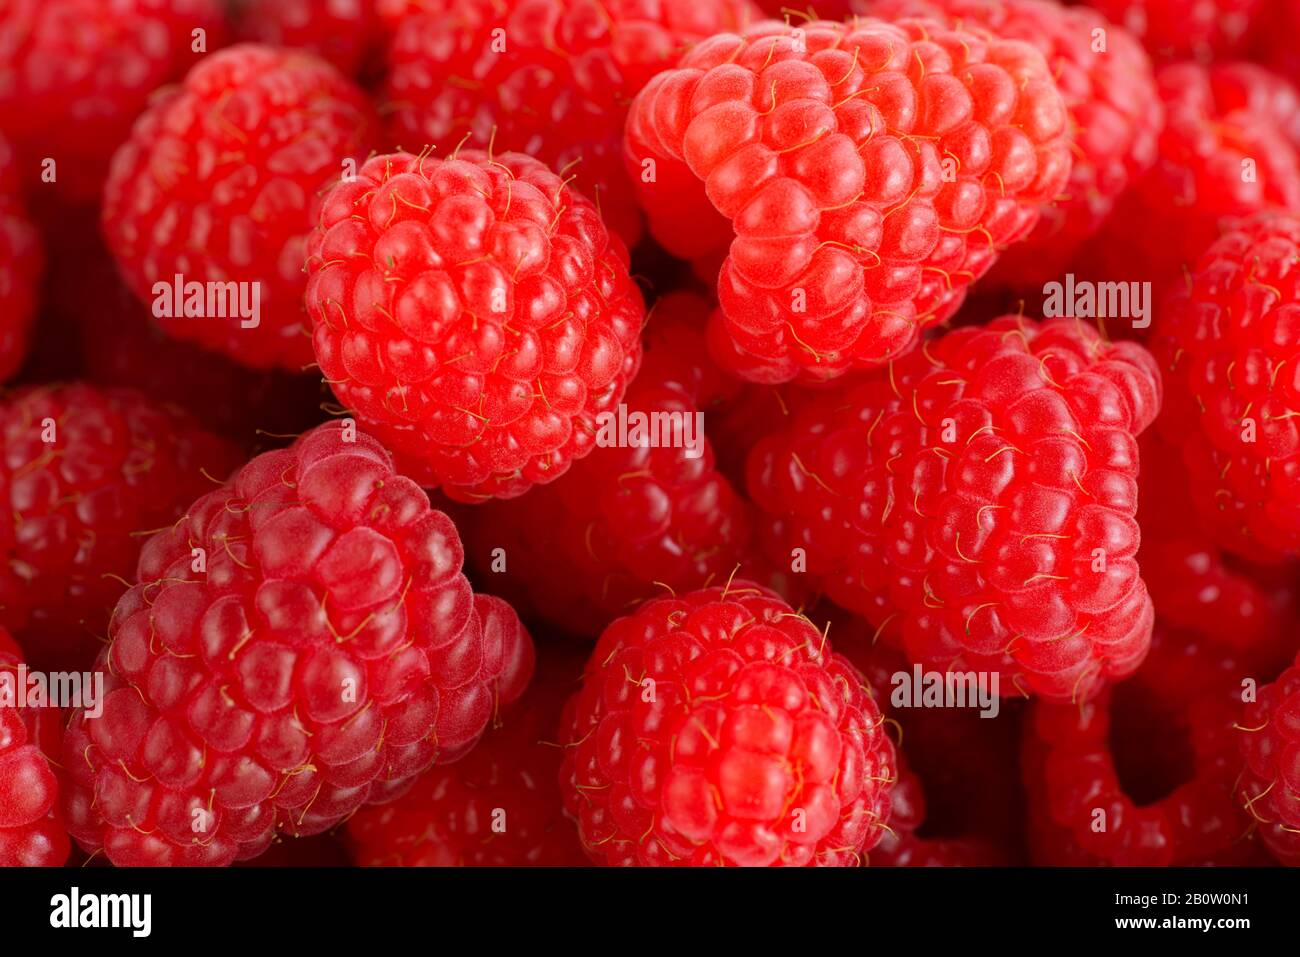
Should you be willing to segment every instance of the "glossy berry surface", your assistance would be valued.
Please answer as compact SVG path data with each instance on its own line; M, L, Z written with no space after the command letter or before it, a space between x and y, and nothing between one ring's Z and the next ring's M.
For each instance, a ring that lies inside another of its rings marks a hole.
M104 234L127 282L172 336L195 341L253 368L278 367L300 373L312 360L310 339L302 304L304 247L317 194L368 153L377 134L378 118L360 88L325 62L305 53L249 44L229 48L203 60L179 84L158 94L114 157L102 208ZM239 313L226 301L204 301L197 316L190 309L188 290L178 303L173 292L177 275L186 283L237 283L242 306L257 300L259 314ZM168 312L159 312L159 295L167 296Z
M779 382L803 376L824 379L885 362L913 347L921 329L952 316L964 298L967 285L988 271L1002 248L1029 235L1041 210L1065 185L1071 166L1065 106L1040 53L1028 44L953 30L933 21L855 19L850 25L815 20L798 28L768 20L737 34L722 34L692 48L676 69L659 74L638 96L629 115L626 138L628 167L656 238L677 256L722 261L717 283L724 327L720 357L731 370L756 381Z
M888 818L895 769L893 748L861 675L847 660L831 652L818 628L768 591L736 580L728 585L648 602L605 629L591 657L581 688L567 704L560 739L566 750L560 779L568 812L577 820L583 844L597 863L649 865L850 866L879 841Z
M0 703L0 867L35 866L60 866L66 862L71 848L59 801L60 784L55 772L60 754L61 720L58 708L20 708ZM16 689L19 681L19 668L23 663L22 652L10 634L0 625L0 675Z
M414 483L395 474L389 456L375 440L343 423L320 426L286 449L265 453L243 466L227 485L197 500L179 524L149 540L141 553L136 584L119 602L98 667L106 671L104 713L97 720L75 711L65 740L64 764L74 780L67 806L70 832L86 850L101 850L116 865L219 865L256 856L280 833L303 836L328 830L366 802L395 798L432 764L461 758L479 740L496 707L518 698L532 671L532 643L510 606L498 599L474 594L461 571L462 549L454 526Z
M1252 38L1255 27L1269 5L1268 0L1088 0L1089 5L1101 11L1106 17L1133 32L1160 62L1189 59L1201 61L1224 58L1243 51Z
M835 603L862 614L917 662L935 669L997 671L1002 695L1035 694L1081 701L1106 682L1134 672L1148 649L1153 610L1134 557L1139 546L1136 436L1151 423L1160 405L1160 381L1152 357L1134 343L1108 344L1092 328L1069 319L1037 323L1006 316L984 327L956 329L859 383L825 393L751 450L748 489L765 516L760 526L771 561L803 568Z
M740 28L759 16L747 0L457 0L425 0L399 22L387 52L388 71L383 94L391 108L390 140L411 152L433 144L440 155L462 144L528 153L575 180L575 187L596 201L611 229L632 246L641 232L640 217L622 166L621 143L627 108L633 97L657 72L672 67L686 46L717 33Z
M1280 863L1300 867L1300 667L1299 663L1284 672L1276 681L1261 688L1257 700L1247 704L1238 731L1238 744L1247 767L1238 784L1239 799L1256 822L1261 839Z
M26 355L37 306L39 280L44 256L39 237L25 210L21 197L17 162L10 144L0 135L0 383L18 371Z
M1300 348L1300 218L1287 214L1264 214L1242 223L1213 244L1195 266L1187 286L1172 297L1158 317L1152 345L1167 383L1168 411L1161 421L1161 432L1179 451L1199 518L1223 547L1255 560L1277 560L1300 553L1300 425L1295 424L1300 402L1300 378L1294 375Z
M594 448L597 413L615 407L639 365L644 304L628 273L627 250L605 230L595 206L541 163L524 155L466 151L448 160L402 153L371 158L353 181L341 183L327 194L308 247L307 309L312 321L317 362L340 402L395 453L405 473L464 501L517 496L534 485L553 481Z
M155 405L138 392L73 384L23 388L0 402L0 496L5 520L0 522L0 624L25 637L29 657L36 666L89 666L112 610L133 570L146 534L174 522L194 497L212 488L236 463L236 451L174 408Z
M317 55L348 75L360 74L382 45L383 32L375 0L239 0L237 26L241 39L273 46L301 49Z

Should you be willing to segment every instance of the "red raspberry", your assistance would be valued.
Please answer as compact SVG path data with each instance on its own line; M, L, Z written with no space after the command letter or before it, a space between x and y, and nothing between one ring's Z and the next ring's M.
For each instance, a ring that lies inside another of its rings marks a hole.
M535 484L553 481L594 448L597 413L616 406L639 365L644 302L629 276L627 253L621 242L607 233L594 206L539 162L528 156L467 151L447 161L403 153L372 158L354 180L337 185L325 198L318 227L308 241L307 308L313 322L316 359L339 400L396 453L405 472L461 501L517 496Z
M1256 821L1261 839L1280 863L1300 867L1300 664L1299 660L1274 682L1259 689L1257 700L1247 704L1238 729L1240 752L1246 763L1246 769L1238 785L1239 799Z
M627 160L657 239L679 256L708 259L730 246L718 279L724 329L720 360L746 378L773 383L803 375L820 379L883 363L914 346L919 330L954 314L969 283L989 270L1000 248L1025 237L1036 224L1040 207L1063 189L1071 164L1064 107L1042 56L1026 43L981 37L930 21L908 20L893 24L867 18L849 25L817 21L794 28L767 20L738 35L719 35L690 50L677 69L659 74L637 97L628 119Z
M853 864L880 839L889 815L895 754L861 674L843 657L831 653L818 629L770 592L748 583L735 583L650 602L605 629L588 664L583 686L567 704L560 737L566 748L561 780L567 811L576 819L587 854L605 864L796 866Z
M1062 196L1045 208L1029 239L1008 249L995 267L994 276L1009 284L1028 287L1064 273L1083 244L1106 220L1120 195L1155 163L1157 138L1164 121L1163 106L1157 93L1150 59L1133 36L1087 7L1066 7L1041 0L877 0L868 5L872 15L892 19L907 15L945 19L963 29L1031 43L1044 55L1064 101L1074 134L1072 170ZM1106 46L1101 50L1094 49L1101 38Z
M1186 636L1165 632L1154 644L1149 663L1137 677L1080 706L1033 702L1025 725L1024 773L1033 815L1030 826L1039 864L1142 866L1244 863L1258 858L1254 842L1243 841L1249 818L1233 803L1232 788L1238 772L1233 727L1241 712L1241 668L1212 647ZM1167 663L1180 656L1196 666L1181 671L1185 683L1158 691Z
M362 91L330 65L308 54L244 44L214 54L190 71L182 84L158 95L136 124L130 140L115 155L105 191L103 218L104 233L129 285L145 303L156 303L155 283L172 287L176 274L188 282L259 283L260 314L254 327L241 318L177 316L160 320L172 336L196 341L254 368L280 367L299 372L312 358L301 305L303 249L311 221L308 210L318 193L344 171L344 162L365 156L375 136L378 120Z
M278 832L296 835L327 831L365 802L395 798L435 761L448 762L466 754L483 732L497 704L517 699L532 672L532 643L511 608L502 600L474 594L461 571L462 551L455 527L413 482L397 475L381 445L346 422L325 424L301 437L292 447L263 454L245 465L226 486L195 501L182 523L150 539L141 553L136 585L119 601L99 667L106 672L104 714L94 721L74 712L66 738L65 761L75 784L68 803L69 831L87 849L101 848L114 864L226 864L260 854Z
M1209 61L1241 52L1251 39L1252 30L1265 7L1265 0L1088 0L1089 5L1099 10L1111 21L1122 25L1140 39L1159 62L1186 59Z
M358 75L375 57L383 37L375 0L237 0L238 32L242 39L274 46L304 49L324 59L346 74Z
M1179 447L1198 515L1220 545L1248 558L1265 561L1300 555L1300 429L1293 410L1300 409L1300 379L1295 374L1300 352L1300 216L1266 213L1239 224L1205 251L1184 289L1176 291L1158 317L1152 346L1165 374L1169 404L1161 423L1162 435Z
M746 554L750 536L749 507L717 470L707 436L693 433L700 444L695 453L681 446L599 448L559 481L513 501L485 504L469 516L472 561L482 574L514 584L499 590L511 597L522 593L523 605L575 633L595 637L611 621L647 599L726 581ZM623 400L629 415L674 415L693 423L711 388L699 318L708 314L708 305L695 296L682 294L659 301L650 324L644 366Z
M0 624L28 637L32 663L40 668L84 668L93 657L111 610L125 588L122 579L132 573L143 540L137 536L174 522L192 498L208 489L237 463L233 448L204 431L180 411L154 405L136 391L102 390L83 384L26 388L0 403L0 501L9 520L0 523Z
M1275 116L1259 112L1261 104L1273 101L1279 79L1260 69L1207 69L1189 62L1167 66L1157 73L1157 84L1166 109L1166 124L1160 136L1158 158L1154 168L1127 193L1089 249L1091 262L1101 274L1124 280L1141 279L1155 282L1158 290L1175 287L1228 222L1272 206L1300 207L1300 158ZM1148 241L1153 229L1160 231L1161 243Z
M0 867L64 865L70 853L70 843L59 802L59 782L51 766L50 756L59 756L60 712L56 709L17 709L0 703ZM19 682L18 668L23 662L22 653L10 634L0 626L0 674L9 673L5 682Z
M1055 699L1085 699L1104 683L1134 672L1147 650L1153 609L1137 567L1137 435L1150 424L1160 404L1160 381L1152 358L1136 343L1105 343L1094 329L1069 319L1038 324L1006 316L983 328L958 328L858 383L825 394L798 413L791 425L762 441L750 455L748 489L766 518L761 527L773 562L806 561L807 570L835 603L861 614L905 647L910 660L938 670L998 671L1001 694L1036 693Z
M5 0L0 5L0 127L13 141L23 161L24 180L40 188L45 159L57 161L55 188L67 203L89 203L98 200L113 150L127 138L132 123L157 87L175 78L222 42L222 10L219 0ZM192 32L205 30L204 51L195 51Z
M578 188L595 200L609 226L632 246L641 232L640 216L623 168L620 144L629 101L656 73L673 65L684 46L723 31L739 28L760 15L748 0L476 0L425 0L419 10L402 18L388 51L389 70L384 91L392 112L390 136L397 143L415 150L431 144L441 151L450 151L469 138L474 145L526 152L555 169L574 174Z
M580 866L587 863L572 823L564 815L558 780L562 753L554 741L561 709L582 669L582 661L570 652L548 647L547 666L539 662L539 674L523 699L507 710L470 755L454 764L428 770L408 793L394 802L361 810L349 820L347 828L353 862L363 866Z
M26 355L30 330L36 309L39 276L42 268L43 255L37 232L27 217L21 201L16 162L10 144L0 135L0 381L4 381L18 371Z

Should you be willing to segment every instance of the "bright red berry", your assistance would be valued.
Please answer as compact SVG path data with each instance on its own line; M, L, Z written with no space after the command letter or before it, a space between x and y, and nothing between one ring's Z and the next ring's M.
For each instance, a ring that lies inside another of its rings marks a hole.
M1006 316L988 326L957 329L859 382L819 396L750 453L748 490L766 518L760 526L771 561L806 571L835 603L864 615L887 636L901 642L911 660L932 668L1000 672L999 692L1083 700L1106 682L1133 673L1146 653L1154 613L1137 565L1137 436L1156 417L1161 386L1153 359L1136 343L1106 343L1093 328L1068 319L1037 323Z
M1257 824L1259 836L1279 862L1292 866L1300 866L1300 665L1299 661L1274 682L1259 689L1257 700L1247 704L1238 728L1240 752L1246 763L1246 770L1237 786L1239 799Z
M880 839L888 818L895 771L894 750L860 672L827 646L824 634L773 594L748 583L736 583L652 601L607 627L594 650L581 688L566 706L560 741L566 747L561 783L568 812L576 819L587 854L602 864L787 866L852 865Z
M240 0L238 8L238 33L242 39L274 46L302 49L317 55L348 75L358 75L371 61L382 45L383 34L375 0Z
M411 151L433 144L440 153L452 150L468 138L470 145L527 153L575 180L577 188L597 202L605 220L631 247L641 232L640 216L623 168L621 144L627 108L633 97L656 73L672 66L686 46L717 33L739 28L759 16L748 0L462 0L428 0L401 20L388 51L389 70L383 94L391 107L390 138Z
M756 381L779 382L797 377L828 378L885 362L914 346L920 330L955 313L970 282L987 272L1001 248L1029 234L1043 205L1061 192L1071 168L1065 108L1042 55L1028 44L951 30L932 20L889 23L867 18L846 24L816 21L793 27L770 21L698 44L674 70L659 74L638 96L629 115L626 139L628 166L657 239L678 256L708 260L726 255L717 281L725 331L719 357L731 370Z
M517 496L532 486L554 480L595 447L597 413L616 407L640 363L643 301L629 275L626 248L607 232L595 207L540 162L525 155L467 151L447 160L402 153L371 158L352 181L339 184L325 197L318 227L308 242L308 306L318 363L339 400L397 455L403 471L461 501Z
M207 490L236 464L235 449L203 430L179 410L154 405L141 394L127 390L103 390L84 384L25 388L0 403L0 499L6 520L0 521L0 624L24 636L33 665L84 668L93 658L113 607L133 570L146 534L173 523L192 499Z
M61 721L58 708L18 708L0 701L0 867L33 866L62 866L70 854L70 843L59 802L60 785L51 763L52 757L56 768L60 752ZM0 676L11 691L16 691L23 655L12 636L0 625Z
M0 135L0 381L7 379L18 370L26 356L32 323L36 312L39 279L43 261L43 253L37 231L27 217L21 198L17 164L10 144Z
M255 368L279 367L298 372L313 360L302 302L304 245L311 225L310 209L318 194L370 150L379 122L362 91L332 66L306 53L242 44L210 56L190 71L183 83L159 94L136 123L130 140L115 154L104 197L103 230L126 280L171 335L196 342ZM202 302L201 315L193 315L189 290L174 296L178 275L183 283L237 284L241 307L257 303L257 314L239 313L228 300Z
M113 150L127 138L132 122L159 86L176 78L222 42L222 8L218 0L5 0L0 6L0 129L12 139L23 162L23 180L38 189L52 191L66 203L92 203L98 200ZM42 181L45 160L55 160L54 181Z
M1252 38L1254 29L1269 0L1088 0L1089 5L1099 10L1111 21L1120 24L1139 38L1159 62L1194 59L1204 62L1240 53Z
M149 540L141 553L136 584L119 602L99 666L106 674L103 715L96 719L73 713L63 759L75 783L68 802L69 830L86 849L102 849L114 864L226 864L258 855L278 833L313 835L334 826L364 803L395 798L433 763L456 760L474 746L498 705L517 699L532 672L533 645L512 609L499 599L474 594L461 571L462 551L455 527L413 482L398 475L380 444L345 422L322 425L286 448L253 458L225 486L195 501L182 522Z

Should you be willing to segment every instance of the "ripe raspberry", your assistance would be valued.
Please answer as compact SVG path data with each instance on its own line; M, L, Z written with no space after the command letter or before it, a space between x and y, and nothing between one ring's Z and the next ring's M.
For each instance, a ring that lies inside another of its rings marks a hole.
M441 151L451 151L469 137L473 145L525 152L575 178L578 189L595 200L610 228L633 246L641 231L640 216L623 168L621 149L624 122L631 99L657 72L672 67L684 46L725 30L738 29L760 15L747 0L470 0L425 0L418 11L402 17L388 51L389 71L383 93L391 108L390 139L414 150L431 144Z
M0 867L64 865L70 853L70 843L59 802L59 784L48 756L59 756L60 712L56 709L17 709L0 703ZM18 682L18 668L23 662L22 653L10 634L0 626L0 673L11 672L6 681Z
M1135 38L1088 7L1066 7L1042 0L878 0L867 5L874 16L895 19L904 16L941 17L961 29L1032 43L1043 55L1062 95L1072 129L1074 163L1062 196L1045 208L1029 239L1008 249L998 261L993 275L1003 282L1019 286L1037 285L1066 271L1083 243L1099 230L1122 193L1155 163L1158 133L1164 121L1163 106L1157 93L1150 59ZM1096 50L1099 38L1105 42L1104 50Z
M906 650L910 660L935 669L997 671L1002 694L1035 693L1059 700L1085 699L1104 683L1134 672L1147 650L1153 611L1134 556L1138 546L1136 436L1151 423L1160 404L1160 381L1152 358L1136 343L1106 344L1092 328L1068 319L1038 324L1006 316L985 327L959 328L862 381L822 395L796 415L792 424L763 440L750 455L748 488L766 518L760 526L772 562L800 561L833 601L864 616Z
M853 864L880 839L888 819L895 768L893 747L860 673L843 657L831 653L818 629L770 592L748 583L735 582L678 597L653 600L608 627L593 652L582 687L567 704L560 737L566 748L561 780L567 811L576 819L587 854L605 864L796 866Z
M39 275L41 271L43 257L38 234L28 219L21 201L16 162L10 144L0 135L0 383L11 376L20 368L27 351L29 335L36 308Z
M749 507L716 468L709 439L694 424L712 386L698 317L708 315L707 303L684 293L659 301L650 324L643 367L624 399L628 415L676 416L693 431L673 434L670 424L655 437L671 440L665 447L600 447L560 480L513 501L486 504L472 511L466 536L474 564L488 581L500 579L514 586L499 589L516 602L577 634L597 636L609 622L647 599L727 581L747 552L750 536ZM699 444L693 452L683 444L692 436Z
M1259 854L1253 842L1243 840L1249 820L1234 803L1231 790L1238 771L1233 727L1241 712L1241 669L1207 643L1166 632L1155 643L1147 667L1135 678L1080 706L1033 702L1025 725L1024 773L1033 815L1030 828L1039 864L1155 866L1247 863ZM1145 684L1148 673L1159 681L1167 661L1179 655L1197 664L1173 701Z
M308 240L306 307L313 323L316 358L339 400L396 454L404 472L462 502L519 495L533 485L553 481L594 448L596 414L616 406L639 365L643 300L629 276L626 248L607 233L594 206L538 161L519 154L490 155L470 150L446 161L403 153L372 158L353 181L339 184L325 197L317 229Z
M1259 689L1258 700L1247 704L1238 731L1240 753L1246 763L1246 769L1238 786L1238 798L1257 823L1261 839L1280 863L1300 867L1300 665L1299 661L1274 682Z
M1187 287L1175 293L1158 316L1152 346L1166 378L1169 405L1161 421L1161 434L1180 449L1191 493L1201 520L1222 547L1254 560L1269 561L1300 554L1300 428L1294 420L1300 407L1300 379L1295 374L1300 355L1300 216L1267 213L1243 222L1213 244L1198 262Z
M1300 158L1275 117L1257 111L1275 95L1277 80L1262 70L1234 70L1225 75L1220 67L1209 70L1195 64L1180 62L1157 72L1157 84L1167 112L1155 166L1126 194L1088 251L1091 267L1108 278L1154 281L1158 292L1175 286L1231 220L1273 206L1300 207ZM1158 229L1161 243L1149 242L1152 229Z
M382 29L374 0L237 0L238 30L241 39L274 46L302 49L317 55L348 75L360 74L382 46Z
M426 772L406 795L393 802L361 810L348 821L351 859L361 866L580 866L587 863L572 823L564 815L558 780L562 755L554 740L561 709L582 670L582 660L567 650L548 649L545 666L539 661L539 673L523 699L504 711L499 722L464 760Z
M144 540L137 536L174 522L192 498L208 489L236 463L234 449L204 431L178 410L156 406L132 390L103 390L84 384L25 388L0 403L0 501L9 520L0 523L0 624L27 637L31 662L40 668L85 667L93 657L111 610L124 589L122 579L130 575Z
M1088 0L1089 5L1099 10L1111 21L1120 24L1139 38L1159 62L1188 59L1207 61L1233 55L1242 51L1252 38L1252 31L1265 8L1265 0Z
M380 443L343 423L330 423L305 434L290 448L262 454L244 466L226 486L197 500L181 523L149 540L142 551L135 585L118 604L99 666L106 671L104 713L94 721L74 712L63 751L74 785L68 804L69 830L86 849L101 848L114 864L226 864L255 856L279 833L316 834L336 825L364 802L395 798L433 763L461 758L481 736L496 705L517 699L532 672L532 644L511 608L499 599L474 594L460 570L463 555L455 528L414 483L397 475Z
M13 141L23 162L24 180L37 185L46 159L56 160L56 194L68 204L97 202L114 148L126 140L132 123L156 88L177 77L222 42L222 10L219 0L5 0L0 14L0 127ZM195 51L192 32L205 31L204 50Z
M212 55L190 71L182 84L159 95L136 123L131 139L116 153L105 190L103 221L105 235L129 285L145 303L157 303L156 282L171 290L178 274L187 282L241 282L259 298L259 317L174 315L160 321L170 335L198 342L254 368L279 367L299 372L312 358L301 305L303 248L310 225L309 209L317 194L344 170L343 162L365 156L376 135L378 120L362 91L330 65L308 54L242 44Z
M788 381L798 374L821 379L885 362L912 347L920 329L953 315L969 283L989 270L1000 248L1025 237L1036 224L1040 206L1062 190L1071 166L1064 106L1041 55L1026 43L981 37L928 21L885 22L866 18L848 25L817 21L793 28L768 20L737 35L719 35L691 49L677 69L661 73L638 95L628 119L627 160L657 239L679 256L708 259L731 246L717 281L725 328L719 357L731 370L758 382Z

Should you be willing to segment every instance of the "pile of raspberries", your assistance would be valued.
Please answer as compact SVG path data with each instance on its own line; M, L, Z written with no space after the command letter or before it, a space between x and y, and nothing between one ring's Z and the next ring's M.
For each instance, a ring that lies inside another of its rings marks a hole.
M825 0L799 12L768 0L9 0L0 19L0 865L705 866L1300 865L1300 61L1295 0Z

